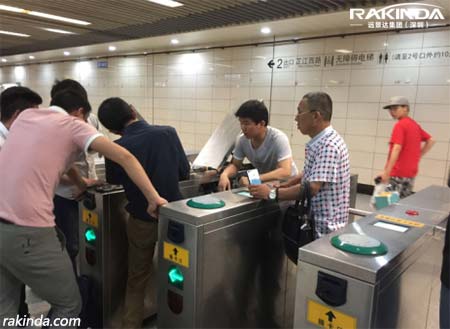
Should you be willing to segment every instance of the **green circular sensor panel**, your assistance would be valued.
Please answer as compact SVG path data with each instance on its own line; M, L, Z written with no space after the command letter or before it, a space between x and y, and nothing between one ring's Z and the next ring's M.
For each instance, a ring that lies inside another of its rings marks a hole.
M204 196L196 197L191 199L186 202L189 207L201 209L213 209L220 208L225 206L225 202L224 201L210 195L206 195Z
M377 256L386 254L388 250L386 245L380 241L376 239L369 236L351 233L349 234L343 234L335 236L331 239L331 244L335 247L341 250L352 253L362 255L370 255Z

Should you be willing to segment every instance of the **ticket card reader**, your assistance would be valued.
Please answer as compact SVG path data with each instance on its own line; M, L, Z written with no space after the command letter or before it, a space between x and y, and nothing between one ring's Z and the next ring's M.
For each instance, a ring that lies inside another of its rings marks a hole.
M418 208L413 204L409 204L406 197L401 205L392 205L349 225L344 228L299 249L294 328L343 328L347 329L360 328L426 328L429 315L427 307L431 294L432 281L440 273L441 256L443 244L442 234L434 228L445 220L449 213L424 208ZM415 193L414 199L427 198L427 191ZM441 192L450 197L450 191L442 186Z

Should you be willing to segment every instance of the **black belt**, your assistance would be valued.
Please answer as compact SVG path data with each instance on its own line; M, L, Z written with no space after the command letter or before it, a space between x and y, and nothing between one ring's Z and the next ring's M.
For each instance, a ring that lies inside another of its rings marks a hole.
M2 218L0 218L0 223L2 223L10 225L14 225L15 224Z

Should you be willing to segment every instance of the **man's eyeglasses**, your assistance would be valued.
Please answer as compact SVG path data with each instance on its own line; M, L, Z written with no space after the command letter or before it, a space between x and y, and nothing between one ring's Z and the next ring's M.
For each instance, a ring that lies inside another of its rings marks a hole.
M306 113L308 113L317 112L314 110L310 111L305 111L297 112L297 115L300 116Z

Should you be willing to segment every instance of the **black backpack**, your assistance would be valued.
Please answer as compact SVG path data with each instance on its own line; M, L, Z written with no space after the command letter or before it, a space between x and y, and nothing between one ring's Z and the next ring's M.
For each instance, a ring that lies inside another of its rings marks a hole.
M316 233L315 232L315 223L311 205L311 195L309 182L305 181L301 183L299 196L294 205L288 207L285 213L282 226L282 231L286 253L289 259L297 265L298 253L299 248L315 240Z

